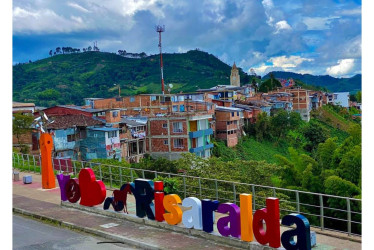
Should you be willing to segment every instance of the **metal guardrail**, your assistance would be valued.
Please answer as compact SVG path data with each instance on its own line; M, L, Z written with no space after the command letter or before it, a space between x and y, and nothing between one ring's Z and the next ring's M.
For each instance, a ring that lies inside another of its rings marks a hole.
M349 235L361 235L362 215L361 199L295 190L268 186L205 178L180 174L168 173L149 170L82 161L66 159L52 159L53 167L56 171L73 173L77 177L81 168L90 167L95 172L96 178L101 180L112 189L119 188L122 184L133 181L137 178L145 178L152 179L160 177L176 178L180 183L177 192L183 198L190 196L197 197L201 199L215 199L221 202L231 202L239 205L239 195L242 193L252 193L253 210L257 210L266 206L265 202L267 197L279 197L280 209L282 215L293 213L299 213L307 217L311 226L319 228L322 230L331 230L346 233ZM41 173L41 158L37 155L32 155L13 153L13 167L29 171Z

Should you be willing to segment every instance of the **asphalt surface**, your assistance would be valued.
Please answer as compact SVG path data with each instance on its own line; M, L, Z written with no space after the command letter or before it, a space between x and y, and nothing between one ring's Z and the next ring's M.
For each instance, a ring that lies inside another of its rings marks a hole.
M63 228L61 228L46 224L30 219L15 215L13 215L13 249L91 249L120 250L127 249L136 249L120 243L114 244L107 240L79 233Z

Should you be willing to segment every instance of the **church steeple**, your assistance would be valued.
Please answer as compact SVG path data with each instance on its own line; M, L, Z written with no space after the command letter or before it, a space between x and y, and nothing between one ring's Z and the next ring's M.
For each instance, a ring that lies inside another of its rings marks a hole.
M240 78L239 71L236 66L235 61L234 63L231 70L230 81L230 85L231 85L235 86L240 87Z

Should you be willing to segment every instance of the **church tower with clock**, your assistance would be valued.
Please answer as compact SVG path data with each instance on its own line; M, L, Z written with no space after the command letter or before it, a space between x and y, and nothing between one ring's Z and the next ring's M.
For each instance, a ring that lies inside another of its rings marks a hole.
M234 63L231 70L230 81L230 85L240 87L240 78L239 71L236 66L235 61Z

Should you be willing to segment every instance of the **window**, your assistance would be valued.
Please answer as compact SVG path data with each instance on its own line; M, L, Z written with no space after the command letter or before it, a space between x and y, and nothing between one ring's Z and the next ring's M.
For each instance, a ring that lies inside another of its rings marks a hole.
M135 97L130 97L130 102L134 102L135 101Z
M164 145L168 145L168 140L164 140Z
M113 111L112 113L113 117L117 117L118 115L118 111Z
M237 116L239 116L239 112L237 110Z
M156 96L151 96L151 101L155 101L156 100Z
M75 135L73 134L71 135L67 135L67 141L70 142L75 141Z
M231 115L233 117L235 113L236 112L232 112Z
M182 133L183 131L183 127L182 122L173 122L173 132L176 133Z
M174 148L184 148L183 143L183 139L176 139L172 140L174 141Z
M172 107L172 111L175 112L179 111L178 110L178 105L173 105Z
M117 133L116 132L118 131L109 131L108 134L108 138L111 138L116 137Z
M162 127L165 128L167 128L167 126L168 128L167 123L163 123Z

